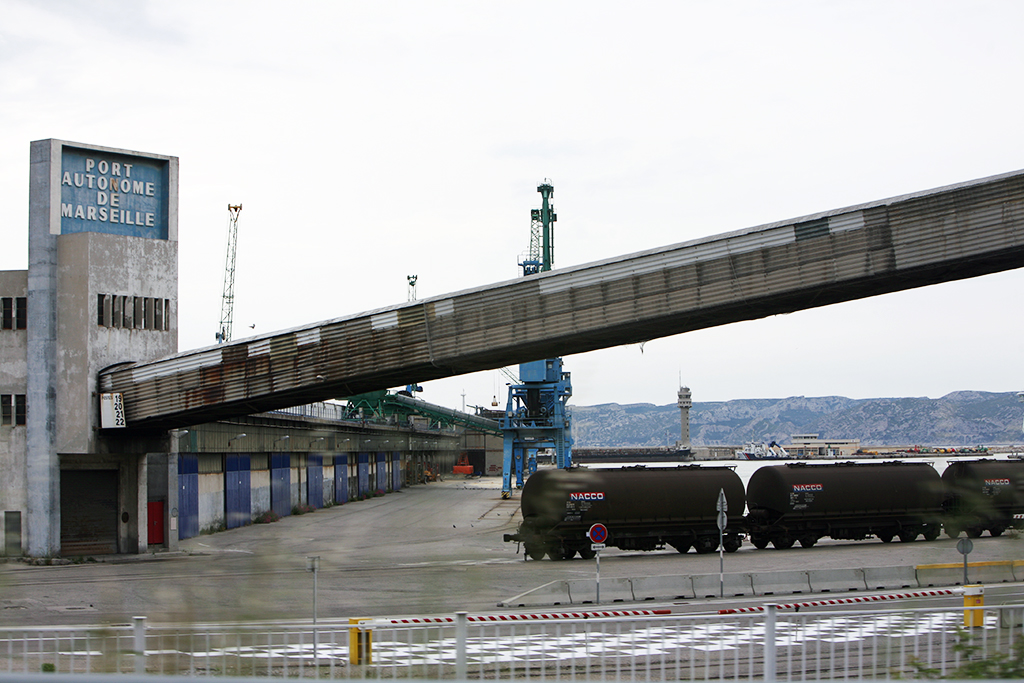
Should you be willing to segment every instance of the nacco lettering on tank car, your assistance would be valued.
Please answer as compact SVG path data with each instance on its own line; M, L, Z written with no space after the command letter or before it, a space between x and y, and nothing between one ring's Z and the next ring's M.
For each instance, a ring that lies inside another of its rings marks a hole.
M908 462L804 464L794 463L761 467L751 477L745 490L732 468L692 465L672 468L639 466L616 469L541 470L530 477L523 488L521 502L523 520L516 534L505 534L504 541L522 542L529 558L572 559L577 553L586 559L595 556L585 534L594 523L608 527L607 545L629 550L657 550L669 545L684 553L692 546L699 554L718 550L717 497L724 490L729 512L723 538L725 551L737 551L746 535L756 548L790 548L797 542L808 548L822 538L860 540L874 535L887 544L897 537L907 543L920 536L935 541L943 528L951 539L965 531L974 538L987 531L997 537L1007 529L1024 523L1014 515L1024 515L1024 460L982 460L952 462L940 477L930 464Z

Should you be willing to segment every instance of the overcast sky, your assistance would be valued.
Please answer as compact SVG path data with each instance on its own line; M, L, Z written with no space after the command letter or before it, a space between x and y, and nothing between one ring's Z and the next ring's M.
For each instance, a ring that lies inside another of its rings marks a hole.
M179 349L212 345L220 316L229 203L241 203L234 313L235 339L404 302L408 275L417 274L420 299L513 278L529 240L530 210L541 203L535 187L546 177L555 185L557 268L1023 168L1024 2L820 2L295 2L0 1L0 270L26 269L29 142L55 138L180 157ZM795 396L941 396L953 390L1020 391L1024 274L1021 270L818 309L564 358L575 388L572 403L673 403L681 379L698 401ZM504 376L487 372L425 384L423 399L453 407L504 402Z

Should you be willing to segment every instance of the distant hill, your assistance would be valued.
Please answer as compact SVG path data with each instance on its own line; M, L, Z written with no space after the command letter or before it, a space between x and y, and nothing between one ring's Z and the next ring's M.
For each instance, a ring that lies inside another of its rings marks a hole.
M721 402L694 402L691 412L691 440L694 445L741 445L753 441L789 443L791 434L819 433L823 439L860 439L862 445L910 445L945 446L985 445L1024 443L1022 423L1024 407L1014 392L1001 393L958 391L939 398L900 398L852 399L841 397L793 397L777 399L743 399ZM571 406L575 445L582 447L625 447L673 445L680 437L680 413L675 403L662 406L650 404Z

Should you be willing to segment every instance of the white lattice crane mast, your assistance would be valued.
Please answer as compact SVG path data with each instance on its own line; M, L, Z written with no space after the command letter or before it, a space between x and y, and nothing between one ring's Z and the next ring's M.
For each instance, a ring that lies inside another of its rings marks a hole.
M243 205L232 205L228 204L229 218L225 273L223 289L220 325L215 337L218 343L230 342L232 333L235 272L238 223L239 215Z

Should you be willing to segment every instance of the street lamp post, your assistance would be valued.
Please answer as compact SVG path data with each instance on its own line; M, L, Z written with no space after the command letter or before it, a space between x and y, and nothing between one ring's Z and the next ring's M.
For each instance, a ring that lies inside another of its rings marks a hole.
M313 637L314 659L314 664L318 666L318 652L317 607L317 587L318 572L320 560L320 556L307 556L306 561L306 570L313 573Z

